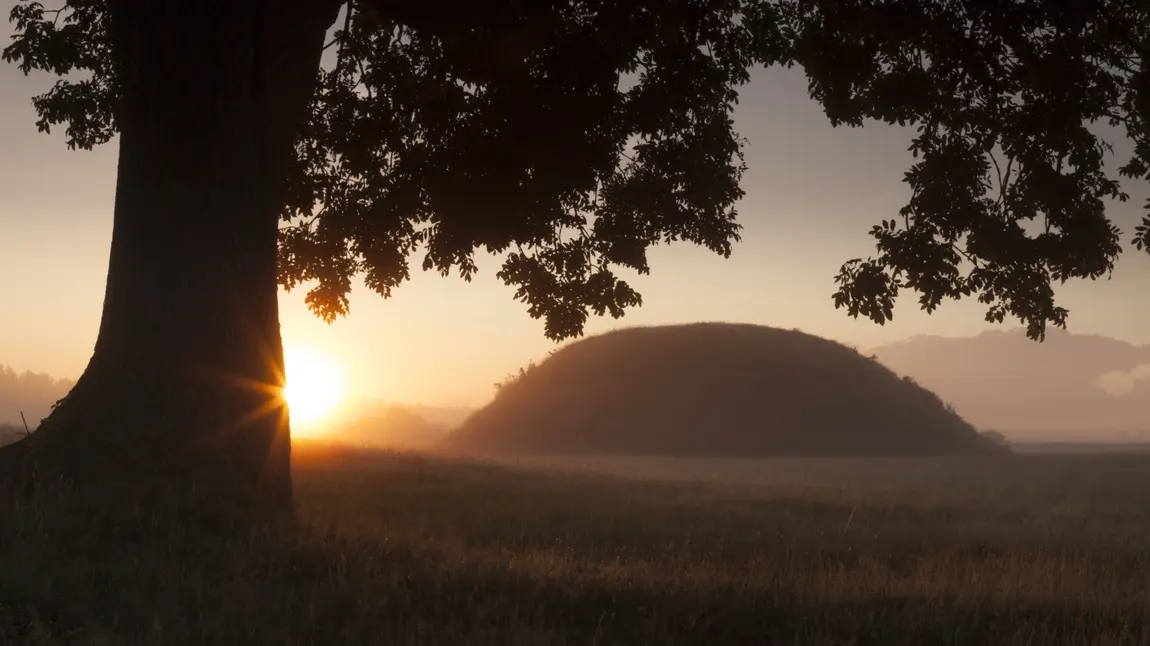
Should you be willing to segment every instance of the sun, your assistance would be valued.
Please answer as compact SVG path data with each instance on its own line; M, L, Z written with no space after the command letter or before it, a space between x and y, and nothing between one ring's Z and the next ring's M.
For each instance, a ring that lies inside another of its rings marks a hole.
M322 354L302 348L289 348L284 350L286 385L284 391L284 398L287 402L293 429L314 424L333 412L343 396L343 384L339 368L335 362Z

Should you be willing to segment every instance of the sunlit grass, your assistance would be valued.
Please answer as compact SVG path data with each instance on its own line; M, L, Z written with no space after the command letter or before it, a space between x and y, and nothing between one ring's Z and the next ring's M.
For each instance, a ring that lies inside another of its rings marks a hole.
M297 449L298 527L294 533L268 531L228 540L141 519L101 526L58 499L0 505L0 643L7 644L848 644L1144 644L1150 637L1150 537L1150 459L1137 457L1021 458L1012 460L634 461L566 461L546 467L630 472L648 480L625 480L606 474L541 472L539 462L515 469L407 454L345 452L301 443Z

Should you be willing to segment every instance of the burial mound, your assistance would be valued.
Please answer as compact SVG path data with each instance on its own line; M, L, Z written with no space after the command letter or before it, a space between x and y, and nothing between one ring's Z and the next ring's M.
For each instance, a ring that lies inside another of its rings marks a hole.
M743 324L704 323L625 329L573 342L502 386L493 401L476 412L444 440L448 449L491 455L630 455L712 457L993 455L1007 450L985 439L935 394L844 345L800 332Z

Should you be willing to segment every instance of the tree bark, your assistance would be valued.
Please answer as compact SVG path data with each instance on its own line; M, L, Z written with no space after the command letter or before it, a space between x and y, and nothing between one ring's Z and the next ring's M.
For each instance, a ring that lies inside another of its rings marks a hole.
M109 26L122 93L115 112L120 135L113 235L101 325L91 361L73 389L33 435L9 450L8 471L17 459L41 478L64 476L80 488L116 481L134 501L164 491L239 507L291 510L290 445L287 415L282 403L283 355L277 304L277 231L291 149L314 90L326 30L335 19L339 3L310 0L112 0Z

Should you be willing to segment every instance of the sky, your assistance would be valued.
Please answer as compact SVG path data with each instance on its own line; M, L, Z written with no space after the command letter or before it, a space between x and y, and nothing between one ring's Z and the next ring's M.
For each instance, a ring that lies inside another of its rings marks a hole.
M901 300L893 322L883 326L849 317L832 306L833 278L843 261L873 253L870 225L895 215L910 195L901 178L912 162L909 130L873 123L861 129L832 128L817 103L808 98L803 72L778 68L758 71L742 91L735 124L749 142L746 153L745 197L739 205L743 239L729 260L685 244L657 247L650 253L651 275L632 281L645 303L619 320L592 318L585 331L590 335L619 327L702 321L732 321L795 328L863 348L922 334L965 337L996 326L983 322L984 308L975 302L947 303L932 316L919 311L912 295ZM49 88L55 79L43 74L25 78L15 67L0 63L0 364L73 379L81 373L90 355L98 328L112 228L116 141L90 152L67 150L62 132L37 133L30 97ZM414 269L412 279L386 300L360 285L353 291L350 315L329 325L311 315L304 303L305 288L280 294L284 345L326 355L341 367L349 396L448 406L482 406L494 393L493 383L557 346L543 336L543 322L531 319L510 289L494 278L498 263L480 257L480 276L470 283ZM1074 283L1059 289L1060 304L1070 308L1070 331L1104 335L1138 344L1150 344L1150 300L1144 297L1150 274L1150 256L1131 251L1123 256L1111 281ZM1144 185L1126 183L1133 200L1110 210L1127 242L1150 190ZM1116 139L1117 159L1124 159L1129 143Z

